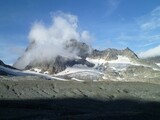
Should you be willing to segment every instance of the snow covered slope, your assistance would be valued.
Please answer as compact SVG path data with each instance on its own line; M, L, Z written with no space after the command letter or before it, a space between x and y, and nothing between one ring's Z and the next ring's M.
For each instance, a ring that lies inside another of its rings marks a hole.
M43 74L41 73L39 73L32 71L27 70L25 71L18 70L5 67L0 65L0 73L2 73L2 72L6 74L4 75L10 76L36 76L43 77L47 79L58 80L65 81L69 81L66 79L60 78L55 76ZM3 75L5 74L1 74Z

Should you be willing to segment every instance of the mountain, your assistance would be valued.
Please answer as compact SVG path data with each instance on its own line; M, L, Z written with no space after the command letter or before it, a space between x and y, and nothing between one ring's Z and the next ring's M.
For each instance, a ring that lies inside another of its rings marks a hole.
M45 61L34 60L29 62L28 64L24 65L23 65L26 58L25 59L25 55L31 51L35 46L36 48L36 43L34 42L30 43L30 44L25 51L24 55L23 55L17 60L13 66L20 69L30 69L34 67L42 68L43 70L41 71L47 71L51 74L54 74L59 72L65 69L67 65L68 66L73 66L75 64L81 64L89 66L93 66L93 64L89 64L85 59L89 54L91 50L91 49L87 44L80 42L77 41L73 39L70 39L72 40L66 42L63 47L64 47L64 49L70 53L76 54L73 52L76 52L77 57L75 58L74 59L69 57L58 55L49 60L46 59ZM20 67L23 66L25 67Z
M25 70L19 70L7 65L0 61L0 75L19 76L22 77L4 77L0 76L1 80L0 86L1 95L0 93L1 103L1 114L0 118L5 119L17 118L38 119L51 119L53 118L62 119L70 117L71 119L75 118L79 119L91 119L89 118L97 119L118 118L122 118L122 116L132 118L136 118L140 116L141 120L143 116L146 117L146 111L151 119L157 117L159 114L159 104L155 101L160 101L159 89L160 71L155 64L146 60L141 60L133 51L128 48L123 50L109 49L103 50L105 51L94 50L89 54L83 57L72 59L65 58L61 56L57 56L55 60L48 62L37 63L36 61L26 66ZM113 81L122 81L120 82L111 82ZM153 83L157 84L149 84L148 82ZM93 104L97 106L93 108ZM25 106L29 106L27 110ZM9 115L5 114L9 111ZM58 71L51 71L53 70L60 70ZM69 82L62 82L67 80ZM84 81L82 82L75 82L77 81ZM53 115L48 112L54 113ZM28 118L28 112L30 115ZM48 71L43 70L44 68ZM55 81L48 81L53 80Z
M110 48L103 51L95 50L94 50L87 60L95 64L95 68L102 72L103 75L99 78L105 80L117 80L122 81L120 80L127 81L133 81L142 80L140 81L147 80L151 80L152 78L159 79L160 77L160 69L158 65L157 65L153 62L146 60L140 59L131 49L127 48L123 50L112 49Z
M54 77L47 75L34 72L25 70L20 70L13 67L9 65L4 64L3 61L0 60L0 76L13 76L11 77L16 76L21 76L21 78L25 77L26 76L30 77L33 81L34 77L38 77L48 79L63 80L65 80L57 77Z
M6 65L1 59L0 61L0 66L1 66L12 69L17 69L9 65Z
M89 57L93 58L104 59L108 61L110 60L114 60L118 59L118 55L125 56L134 61L136 61L138 58L138 56L131 50L127 47L126 49L122 50L112 49L110 48L103 51L96 50L96 49L92 51L92 55L91 53Z
M0 75L11 75L7 70L11 69L12 70L17 70L17 69L9 65L6 65L1 59L0 62Z
M151 57L144 59L155 63L160 63L160 56L154 56L156 57Z
M64 46L64 49L67 51L71 52L76 51L77 55L77 58L72 58L66 57L59 55L56 57L50 60L42 61L32 61L25 66L24 68L25 70L38 71L36 70L40 69L41 73L54 74L55 74L62 71L66 69L67 65L69 67L75 66L73 65L80 64L85 65L89 67L93 67L95 65L91 63L90 64L87 60L86 62L86 58L89 54L91 50L91 49L87 44L80 42L77 41L73 39L69 40ZM18 59L14 65L13 66L20 69L22 68L20 67L19 66L24 63L23 62L25 58L25 54L29 53L30 52L32 48L36 46L36 43L32 42L26 50L24 55Z
M127 48L122 50L112 49L111 48L104 50L100 51L100 50L90 48L87 44L71 39L73 40L68 41L64 46L65 50L71 52L76 51L78 56L74 58L70 58L65 56L59 55L52 59L48 61L49 60L43 61L32 61L25 66L24 70L35 72L35 73L50 76L53 78L65 80L75 80L79 81L88 80L103 80L108 81L106 80L131 81L136 81L140 80L143 81L148 80L152 80L152 79L156 80L160 78L160 67L156 64L153 62L149 60L140 59L131 49ZM18 67L19 63L20 65L24 59L24 55L18 59L14 65L14 67ZM36 44L34 42L29 45L30 46L26 49L25 54L32 50Z

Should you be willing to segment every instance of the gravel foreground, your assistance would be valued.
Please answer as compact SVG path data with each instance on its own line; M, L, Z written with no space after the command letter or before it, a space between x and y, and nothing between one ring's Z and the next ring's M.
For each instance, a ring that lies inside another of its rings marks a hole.
M76 120L81 119L90 120L94 119L98 120L105 119L112 120L116 119L133 120L138 120L136 119L145 120L156 120L160 119L160 84L147 83L143 82L120 82L102 81L96 82L88 81L84 82L68 81L61 81L47 80L43 78L33 77L0 77L0 120L16 119L25 120L57 120L61 119Z

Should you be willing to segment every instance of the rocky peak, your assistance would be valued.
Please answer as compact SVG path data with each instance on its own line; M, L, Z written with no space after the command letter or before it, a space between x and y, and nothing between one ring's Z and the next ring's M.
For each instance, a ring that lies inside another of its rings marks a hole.
M97 59L95 58L108 60L113 60L117 59L117 54L118 56L119 52L118 50L109 48L110 49L102 50L104 51L96 50L96 49L92 51L91 55L89 57L94 58Z
M79 57L82 57L80 58L84 59L90 54L91 50L91 49L86 43L78 41L74 39L72 39L68 41L65 46L65 49L70 51L71 52L75 51Z
M123 50L119 50L111 48L105 49L107 50L99 51L101 50L96 50L96 49L91 52L93 53L89 56L92 58L95 58L109 60L114 60L118 59L118 55L125 56L131 59L138 59L138 57L132 50L127 47L127 48Z
M126 56L133 59L138 59L138 57L131 49L127 47L126 49L122 50L122 55Z

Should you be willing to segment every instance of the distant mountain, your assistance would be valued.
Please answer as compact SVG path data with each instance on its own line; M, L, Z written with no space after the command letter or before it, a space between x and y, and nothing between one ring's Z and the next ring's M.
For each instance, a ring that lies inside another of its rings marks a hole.
M6 65L1 59L0 61L0 66L2 66L13 69L17 69L9 65Z
M126 49L122 50L112 49L110 48L103 51L97 50L96 49L92 51L92 55L91 53L89 57L93 58L104 59L108 61L110 60L114 60L118 59L118 57L119 55L128 57L130 60L137 61L135 60L139 59L137 55L131 50L127 47Z
M8 69L17 70L17 69L9 65L6 65L1 59L0 62L0 75L12 75L10 73L5 70Z
M39 74L34 72L22 70L17 69L9 65L7 65L2 61L0 59L0 76L23 76L21 77L28 76L33 76L31 77L36 76L34 77L38 76L36 77L42 77L47 79L51 79L51 77L43 74Z
M160 56L154 56L156 57L151 57L144 59L155 63L160 63Z

